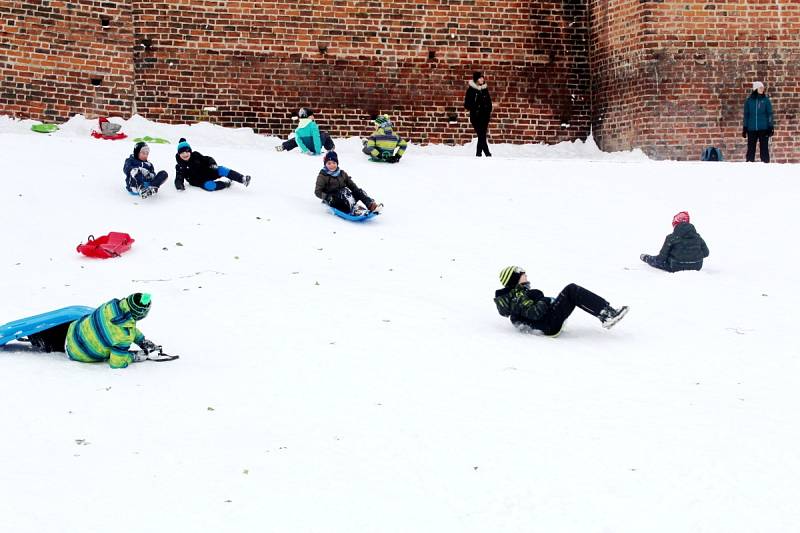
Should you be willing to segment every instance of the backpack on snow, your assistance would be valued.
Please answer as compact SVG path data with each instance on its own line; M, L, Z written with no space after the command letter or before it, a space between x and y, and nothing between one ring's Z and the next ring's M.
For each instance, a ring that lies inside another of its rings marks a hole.
M703 150L701 157L701 161L723 161L723 157L721 149L711 146Z

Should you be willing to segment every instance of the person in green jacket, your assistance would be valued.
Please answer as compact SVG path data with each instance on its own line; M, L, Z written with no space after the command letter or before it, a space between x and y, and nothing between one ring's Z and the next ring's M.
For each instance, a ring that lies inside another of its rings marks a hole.
M112 368L126 368L129 364L141 360L136 352L128 351L133 342L140 347L145 354L158 348L156 344L146 339L144 335L137 327L137 322L143 320L149 312L152 298L146 293L136 293L122 299L113 299L97 308L92 314L70 323L66 332L66 352L71 360L90 363L107 361Z
M329 134L325 131L321 131L314 119L314 111L308 108L301 108L298 112L298 126L295 132L295 137L286 141L274 148L278 151L289 151L298 146L303 154L312 155L318 155L322 153L323 146L327 151L334 150L335 146Z
M376 128L375 132L367 139L364 142L363 152L370 156L370 161L396 163L400 160L407 148L407 141L395 134L393 130L393 124L387 114L377 115L374 121Z
M574 283L567 285L555 298L545 296L540 289L531 289L525 270L518 266L510 266L501 270L499 277L504 287L496 291L494 301L499 314L510 319L513 325L524 332L538 331L547 336L557 336L561 331L564 323L576 307L598 318L604 328L610 329L628 313L627 305L615 310L606 300L594 293Z
M755 162L755 153L756 143L759 143L760 160L765 163L769 163L770 158L768 145L769 139L774 133L773 114L771 101L765 93L765 85L760 81L755 81L752 92L746 100L744 106L742 136L747 139L746 162Z
M709 256L709 250L705 242L690 222L690 216L685 210L674 215L672 223L674 231L666 237L660 253L656 256L644 254L640 255L640 259L652 267L671 272L687 270L700 270L703 265L703 259Z

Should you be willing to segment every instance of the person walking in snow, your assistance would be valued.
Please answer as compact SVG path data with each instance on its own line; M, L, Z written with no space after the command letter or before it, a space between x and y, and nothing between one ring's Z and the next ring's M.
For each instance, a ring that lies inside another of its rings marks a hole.
M150 149L148 145L144 142L139 142L135 144L132 155L125 160L123 171L126 182L126 188L130 194L138 194L144 199L157 193L159 187L167 180L168 176L167 171L160 171L156 174L153 164L148 161Z
M365 191L358 187L348 174L338 166L338 154L334 151L328 151L324 157L324 166L320 171L317 177L315 189L315 195L328 205L345 213L356 215L361 215L367 212L380 212L384 204L377 202L367 195Z
M746 162L755 162L755 153L756 143L759 143L760 159L763 163L768 163L770 159L768 143L770 138L774 133L772 102L765 93L765 85L760 81L755 81L753 85L753 90L744 103L742 137L747 138Z
M190 185L203 188L207 191L216 191L230 187L232 180L248 187L252 178L248 175L243 175L236 171L224 166L219 166L213 157L203 155L199 152L193 150L185 138L181 138L177 146L176 161L176 167L175 188L181 191L185 190L184 182L188 181ZM228 178L227 182L218 178Z
M373 120L377 130L368 138L364 142L363 152L370 157L370 161L396 163L400 160L407 148L407 141L402 139L393 132L393 124L387 114L380 114Z
M615 310L606 300L596 294L574 283L568 285L554 298L544 296L541 290L531 288L525 270L518 266L510 266L502 269L499 276L503 287L495 292L494 302L500 315L509 318L514 326L524 331L535 330L547 336L556 336L560 333L565 321L577 307L598 318L604 328L610 329L628 313L627 305Z
M473 79L469 82L464 101L464 106L470 113L470 121L478 137L476 156L481 157L484 153L488 158L492 155L489 151L487 140L488 128L491 116L492 108L492 102L483 72L473 72Z
M709 250L705 242L690 222L690 216L685 210L676 214L672 219L673 232L666 237L660 253L656 256L652 256L645 254L640 255L640 259L650 266L670 272L689 270L700 270L703 265L703 259L709 256Z
M295 137L286 141L274 148L278 151L289 151L298 146L302 153L309 155L318 155L322 152L322 148L328 151L336 149L330 135L326 132L320 130L314 119L314 111L308 108L301 108L298 112L298 126L295 132Z
M66 352L71 360L90 363L107 361L112 368L125 368L131 363L146 359L148 354L160 348L145 337L136 324L147 316L151 303L150 295L146 293L134 293L122 299L113 299L97 308L94 312L77 320L63 324L35 334L29 335L28 339L34 348L47 352ZM142 353L128 351L133 342L142 349Z

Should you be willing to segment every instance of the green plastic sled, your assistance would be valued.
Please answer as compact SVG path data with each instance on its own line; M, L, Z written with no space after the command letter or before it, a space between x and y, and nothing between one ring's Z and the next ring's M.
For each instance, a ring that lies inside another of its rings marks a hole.
M59 130L58 125L54 124L48 124L45 123L41 124L31 125L31 131L42 133L51 133Z
M168 140L161 138L146 136L132 139L135 142L142 142L158 144L171 144Z

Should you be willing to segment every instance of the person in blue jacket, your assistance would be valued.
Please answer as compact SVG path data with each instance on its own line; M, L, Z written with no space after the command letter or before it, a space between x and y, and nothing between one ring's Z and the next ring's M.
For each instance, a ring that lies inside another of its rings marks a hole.
M160 171L156 173L153 164L148 161L150 147L144 142L139 142L135 144L132 155L127 158L124 164L123 171L126 182L126 188L129 193L141 196L143 199L153 195L158 192L158 188L167 180L168 176L167 171Z
M756 143L759 143L760 158L763 163L768 163L770 159L768 145L769 139L774 133L772 102L765 93L765 85L760 81L754 81L753 86L753 91L746 100L744 105L742 137L747 138L746 162L755 162L755 153Z
M314 111L308 108L301 108L298 112L298 126L295 132L295 137L286 141L274 148L278 151L289 151L297 147L305 154L310 155L318 155L322 153L323 146L326 151L334 150L335 146L329 134L325 131L321 131L314 119Z

